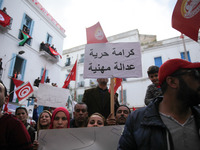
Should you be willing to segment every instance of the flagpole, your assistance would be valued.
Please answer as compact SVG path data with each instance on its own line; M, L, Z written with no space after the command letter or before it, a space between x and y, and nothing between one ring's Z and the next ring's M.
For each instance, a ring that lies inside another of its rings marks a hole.
M123 87L121 83L121 101L123 105Z
M110 92L110 97L111 95L110 100L111 98L111 104L110 105L111 109L110 109L112 114L113 114L114 117L114 78L111 78Z
M76 98L76 90L77 78L77 72L78 64L76 66L76 73L75 82L74 95L74 100L77 101ZM76 59L77 63L78 63L78 53L77 55L77 61Z
M184 37L185 36L181 33L183 45L184 48L185 60L189 61L186 48Z

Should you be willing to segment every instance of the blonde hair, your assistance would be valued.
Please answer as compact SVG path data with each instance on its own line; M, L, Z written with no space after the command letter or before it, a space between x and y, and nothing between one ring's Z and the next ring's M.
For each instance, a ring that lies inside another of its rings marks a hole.
M40 129L48 129L50 125L49 123L49 126L46 128L42 127L40 124L40 119L43 113L48 113L50 117L50 121L52 117L52 113L50 111L46 110L44 110L39 116L37 124L37 131L39 132Z
M99 113L95 112L97 113L94 113L88 118L87 125L89 121L92 116L96 115L102 118L104 123L104 126L106 122L104 121L106 121L104 117L104 116Z

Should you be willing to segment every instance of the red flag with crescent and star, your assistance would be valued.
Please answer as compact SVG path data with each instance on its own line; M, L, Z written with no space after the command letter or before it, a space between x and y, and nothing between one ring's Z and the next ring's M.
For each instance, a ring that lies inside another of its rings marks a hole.
M11 17L5 13L1 10L0 11L0 25L4 27L5 27L9 25L10 25L10 23Z
M172 17L172 27L184 34L192 39L196 41L198 41L198 36L200 25L200 1L198 0L178 0L175 6Z
M16 94L19 101L23 100L24 99L30 95L33 91L33 89L30 83L31 82L28 82L18 87L15 91Z
M62 57L59 53L49 46L49 48L50 52L54 55L59 55L62 60Z
M94 25L88 28L86 28L87 42L87 44L96 43L104 43L108 42L108 41L99 22Z

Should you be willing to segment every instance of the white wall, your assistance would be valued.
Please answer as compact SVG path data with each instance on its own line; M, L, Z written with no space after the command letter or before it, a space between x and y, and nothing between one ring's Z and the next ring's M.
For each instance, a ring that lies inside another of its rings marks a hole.
M182 39L178 38L180 37L176 37L174 38L168 39L161 41L154 42L147 45L143 45L141 49L142 53L142 77L140 78L128 78L127 81L123 81L122 83L123 87L123 90L126 90L127 100L127 104L131 107L141 107L145 106L144 102L144 98L146 93L147 86L152 83L151 82L148 78L147 71L148 67L152 65L155 65L154 58L157 57L162 57L162 63L169 59L176 58L181 58L180 53L180 52L184 52ZM139 32L136 30L131 30L133 31L123 33L109 37L108 38L112 43L121 42L134 42L139 41ZM196 42L193 41L187 37L185 37L186 49L189 50L192 63L193 62L200 62L200 44ZM62 70L66 70L70 71L74 64L77 53L79 55L84 52L84 46L82 45L70 49L64 50L63 54L73 58L72 61L71 66L66 67ZM77 94L83 94L85 89L91 88L89 84L90 79L85 79L85 87L81 87L75 86L79 88L77 88ZM83 71L83 63L79 64L78 65L77 80L77 84L80 80L79 79L79 74L84 72ZM69 86L73 89L75 85L75 82L71 82ZM117 92L119 93L121 89L120 87Z
M27 60L26 68L25 72L24 81L30 81L32 85L34 81L37 77L39 77L41 73L41 69L46 66L51 82L55 82L60 86L62 86L64 82L61 77L61 70L63 63L61 58L58 63L54 63L46 59L45 57L41 56L39 52L40 44L43 40L45 43L47 36L47 32L53 37L52 42L59 53L62 54L63 44L64 39L66 34L60 32L58 28L54 25L47 18L35 5L31 0L4 0L2 7L7 7L7 12L13 19L11 30L7 32L0 31L0 56L3 60L3 66L5 69L3 75L3 79L8 89L10 84L10 80L8 77L8 73L11 61L8 60L11 59L13 53L17 54L20 50L24 50L25 52L21 57ZM32 35L31 45L18 46L20 40L18 39L19 31L21 28L22 19L25 12L34 22L34 26L33 30ZM5 66L6 62L8 64Z

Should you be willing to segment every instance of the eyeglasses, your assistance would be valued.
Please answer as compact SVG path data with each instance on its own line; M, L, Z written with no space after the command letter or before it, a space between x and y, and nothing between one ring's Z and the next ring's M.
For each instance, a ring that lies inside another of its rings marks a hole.
M194 78L199 80L200 78L200 69L189 69L191 70L186 70L182 72L178 72L171 75L172 76L179 76L183 75L188 74L194 77Z

